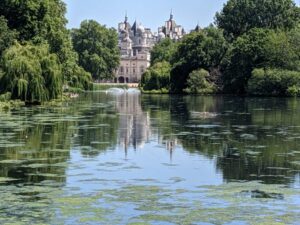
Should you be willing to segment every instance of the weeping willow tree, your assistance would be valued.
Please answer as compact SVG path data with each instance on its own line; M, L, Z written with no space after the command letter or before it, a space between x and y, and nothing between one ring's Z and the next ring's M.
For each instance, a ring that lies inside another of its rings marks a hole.
M4 52L2 63L2 75L0 78L1 85L4 92L11 92L13 99L20 99L29 103L39 103L57 98L61 95L63 83L61 65L59 64L57 56L49 53L49 48L48 44L34 45L29 44L23 45L16 43Z

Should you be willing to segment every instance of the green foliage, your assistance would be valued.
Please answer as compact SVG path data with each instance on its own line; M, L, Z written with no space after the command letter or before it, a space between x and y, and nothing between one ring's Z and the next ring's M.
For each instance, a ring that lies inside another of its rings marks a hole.
M0 16L0 57L5 49L12 45L14 40L15 40L16 36L17 35L15 31L10 30L7 25L7 21L4 17Z
M6 102L11 100L11 93L9 92L5 93L0 95L0 102Z
M209 72L203 69L199 69L192 72L191 72L187 81L187 88L183 91L189 94L211 94L216 92L216 88L214 84L212 84L208 81L209 77Z
M7 0L0 1L0 52L11 45L14 39L18 39L20 43L30 42L31 44L36 46L35 51L40 52L45 52L44 46L48 45L47 52L56 54L42 59L38 65L43 72L44 79L37 79L38 76L34 76L30 83L25 79L21 78L16 81L10 81L10 83L16 82L18 92L12 94L14 97L23 95L22 99L27 98L26 94L29 87L34 84L35 93L44 93L40 91L47 87L47 95L39 97L35 96L34 99L42 100L55 98L61 92L60 88L62 80L65 84L76 88L87 89L91 87L91 75L78 66L78 55L73 49L69 31L66 28L67 21L65 17L66 9L65 3L60 0L46 0L42 1L30 0L23 1ZM16 73L19 73L17 60L15 60L16 65L10 65L10 70L15 70ZM26 64L24 58L34 58L25 54L22 60L19 56L19 62ZM4 92L7 88L4 83L0 87L0 91ZM64 75L63 79L57 75L61 69ZM41 46L41 49L36 49ZM7 76L5 79L9 79Z
M159 62L150 67L143 75L141 81L140 86L144 91L159 90L163 89L168 90L169 90L170 78L170 73L171 67L169 63L165 61L161 62Z
M172 57L176 50L177 43L173 41L169 38L166 38L154 46L151 52L151 65L153 65L158 62L164 62L162 61L170 62Z
M252 95L275 96L300 96L300 72L284 70L274 69L266 69L268 70L260 69L256 69L252 71L252 76L248 84L248 93Z
M74 48L77 52L79 56L79 63L85 70L90 72L93 78L98 80L105 79L109 79L113 77L113 73L119 64L119 60L118 39L116 31L113 29L109 29L92 20L87 20L82 22L80 28L72 30L72 37Z
M300 20L300 13L299 9L292 0L229 0L224 6L221 12L216 14L216 23L218 27L224 29L224 33L230 40L234 39L254 28L282 29L287 30L294 28Z
M179 44L177 50L174 55L171 62L173 66L171 73L171 91L176 93L181 92L187 87L187 80L190 73L195 70L202 68L210 72L215 70L217 71L219 70L219 66L224 58L228 48L228 45L223 35L223 31L211 26L199 32L194 32L189 34L185 36ZM217 79L217 77L212 79Z
M48 45L41 45L35 46L28 44L23 46L17 43L11 47L4 53L2 62L3 74L0 81L1 86L0 90L4 90L4 92L10 91L13 99L20 99L32 103L37 102L41 102L56 98L62 93L62 79L61 68L56 55L54 54L50 54Z
M268 41L268 36L271 31L269 30L255 28L251 30L245 34L237 38L237 40L233 43L231 48L228 53L229 61L225 66L225 71L223 76L224 88L224 92L243 94L248 81L251 76L252 70L256 67L263 67L267 61L266 54L266 44Z
M279 68L287 70L299 70L300 66L299 43L299 30L293 30L289 32L285 32L278 30L273 30L257 28L254 28L236 39L233 43L231 48L227 55L228 61L226 65L224 65L224 76L223 74L224 91L230 93L236 93L241 94L245 93L245 88L251 76L251 74L254 68Z

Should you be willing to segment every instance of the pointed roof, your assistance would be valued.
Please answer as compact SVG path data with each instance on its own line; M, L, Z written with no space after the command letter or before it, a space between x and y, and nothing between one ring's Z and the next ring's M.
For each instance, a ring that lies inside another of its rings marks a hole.
M173 20L173 10L171 8L170 17L170 21Z
M199 25L199 23L198 23L194 30L194 31L198 32L202 29L201 28Z
M135 36L136 36L137 30L137 22L136 19L131 29L133 31L134 35Z

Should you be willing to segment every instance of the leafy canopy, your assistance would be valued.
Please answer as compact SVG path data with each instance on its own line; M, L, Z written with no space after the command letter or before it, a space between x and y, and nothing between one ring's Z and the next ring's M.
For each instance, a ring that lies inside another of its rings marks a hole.
M248 31L253 28L259 28L278 29L289 30L295 27L300 20L300 13L299 9L292 0L229 0L224 6L221 12L216 14L216 23L219 28L224 29L225 36L230 40L235 39Z
M35 46L30 44L22 45L17 43L4 52L2 63L3 75L0 81L1 86L0 90L4 90L4 92L11 92L12 98L30 102L41 102L53 99L58 98L62 90L62 77L61 68L56 55L49 52L49 45L37 45Z
M116 69L119 64L119 57L118 41L117 32L113 29L109 29L101 25L97 22L93 20L84 20L81 24L79 29L74 29L72 32L72 37L74 48L79 56L79 64L87 71L91 73L94 79L109 79L113 77L114 70Z

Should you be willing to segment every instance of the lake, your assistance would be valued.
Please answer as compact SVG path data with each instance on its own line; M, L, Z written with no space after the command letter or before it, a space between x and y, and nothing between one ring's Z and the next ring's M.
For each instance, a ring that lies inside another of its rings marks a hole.
M154 95L141 95L137 93L116 93L95 92L82 94L79 98L65 103L61 106L42 106L23 108L0 114L0 224L117 224L144 225L153 224L208 225L289 224L296 225L300 224L300 99L292 98L247 98L220 96L215 97Z

